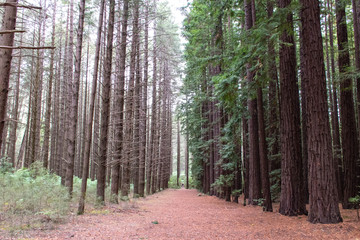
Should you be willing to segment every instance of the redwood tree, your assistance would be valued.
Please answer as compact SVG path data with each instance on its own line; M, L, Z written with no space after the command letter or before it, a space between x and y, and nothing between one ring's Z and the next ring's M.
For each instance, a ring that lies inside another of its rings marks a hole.
M280 48L279 52L280 56L280 102L281 116L280 120L281 132L281 189L280 206L279 213L290 216L306 214L305 202L303 200L302 162L301 152L300 110L299 95L296 68L296 54L293 30L293 16L290 11L284 21L285 26L280 37ZM279 8L287 8L292 0L279 0Z
M324 59L321 31L320 20L320 11L319 2L315 0L301 0L302 7L300 12L301 22L301 55L302 53L301 61L302 81L304 82L305 94L306 113L307 123L306 127L307 137L307 147L309 166L309 187L310 207L308 219L311 223L337 223L342 221L339 210L336 180L335 167L333 160L331 136L329 120Z
M344 178L343 208L346 209L353 207L349 202L349 198L353 197L357 194L356 187L356 161L358 161L359 149L356 128L355 113L353 100L352 83L352 79L346 75L347 68L350 66L350 59L348 45L348 37L346 21L345 6L345 1L336 0L336 22L337 28L338 50L338 61L340 76L340 109L341 131L341 137L343 158Z

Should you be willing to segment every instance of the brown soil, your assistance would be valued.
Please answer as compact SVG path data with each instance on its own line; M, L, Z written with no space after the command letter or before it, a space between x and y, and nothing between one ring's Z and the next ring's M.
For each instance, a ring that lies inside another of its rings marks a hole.
M27 233L29 239L139 239L249 239L360 239L360 223L357 219L355 210L342 210L343 223L337 224L312 224L306 221L306 216L294 217L283 216L276 212L278 208L275 204L275 212L271 213L263 212L260 207L248 206L244 207L240 204L226 202L215 197L201 195L195 190L167 190L137 201L126 202L119 205L110 205L100 210L93 210L82 216L74 216L65 224L57 226L55 230L35 230Z

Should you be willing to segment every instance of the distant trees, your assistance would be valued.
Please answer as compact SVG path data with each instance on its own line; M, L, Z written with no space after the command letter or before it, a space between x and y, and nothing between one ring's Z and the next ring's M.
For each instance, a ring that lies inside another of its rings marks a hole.
M37 6L28 6L21 12L20 29L15 28L18 10L17 1L7 1L16 5L4 7L3 27L0 33L0 51L4 54L1 61L3 88L0 107L2 112L0 145L3 158L9 156L13 165L18 168L29 167L34 161L42 161L45 168L61 176L63 184L69 188L69 194L73 192L74 175L83 178L78 213L84 213L87 181L89 176L92 180L97 179L97 196L102 204L106 199L105 189L110 183L111 193L111 201L118 202L119 189L122 189L122 196L124 200L131 194L129 185L134 185L134 196L145 196L145 180L150 169L150 188L153 193L165 188L170 177L171 161L173 82L178 75L179 42L175 33L176 29L169 19L169 8L166 4L148 1L144 4L139 1L118 1L112 0L89 3L84 0L73 0L66 2L37 0ZM147 108L154 104L155 121L151 122L152 115ZM82 47L84 41L88 42L88 51L83 55ZM90 34L95 28L98 32L96 43ZM93 72L92 84L87 82L89 70ZM46 23L48 14L52 16L52 24ZM154 165L147 164L151 152ZM12 100L7 102L7 93L10 89ZM131 38L131 47L127 48L127 38ZM89 67L88 63L94 59L94 67ZM21 146L17 132L22 134ZM149 99L150 90L155 98ZM11 56L16 57L11 66ZM11 53L13 48L18 49L15 53ZM149 74L149 69L156 70ZM152 137L155 141L150 143Z

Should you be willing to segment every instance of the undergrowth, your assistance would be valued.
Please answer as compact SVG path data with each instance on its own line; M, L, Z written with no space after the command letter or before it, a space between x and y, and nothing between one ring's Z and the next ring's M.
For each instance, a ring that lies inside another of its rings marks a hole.
M46 169L42 168L42 162L35 162L29 169L24 168L15 171L6 161L2 161L0 165L0 236L2 231L8 232L13 236L26 230L35 229L53 228L53 223L63 222L71 213L76 211L80 195L81 183L81 178L74 177L74 181L72 198L69 197L68 190L65 186L61 185L61 177L54 174L49 173ZM96 182L89 179L87 183L86 207L91 209L101 207L98 203L96 196ZM109 187L106 190L106 198L109 199L110 195Z
M169 188L178 189L182 187L186 187L186 176L184 175L180 175L179 181L179 185L177 185L177 177L176 175L172 175L169 180L168 185ZM191 177L189 177L189 188L195 188L195 186Z
M60 184L61 180L58 176L49 173L41 167L41 163L35 163L28 169L22 169L15 171L7 166L1 165L0 172L0 230L15 234L25 230L37 228L52 228L51 223L55 223L63 220L68 215L70 208L70 202L67 189Z

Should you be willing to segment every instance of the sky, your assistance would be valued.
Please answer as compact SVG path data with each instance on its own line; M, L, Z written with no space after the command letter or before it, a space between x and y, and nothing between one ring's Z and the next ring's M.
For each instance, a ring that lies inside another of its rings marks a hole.
M186 6L188 1L189 0L167 0L171 8L172 14L174 18L175 23L179 25L180 27L182 24L182 20L183 22L184 17L181 13L180 8Z
M174 22L179 26L179 31L178 31L181 43L184 45L185 41L181 34L182 23L185 17L182 13L180 9L180 8L185 6L192 0L162 0L168 2L171 9L172 14Z

